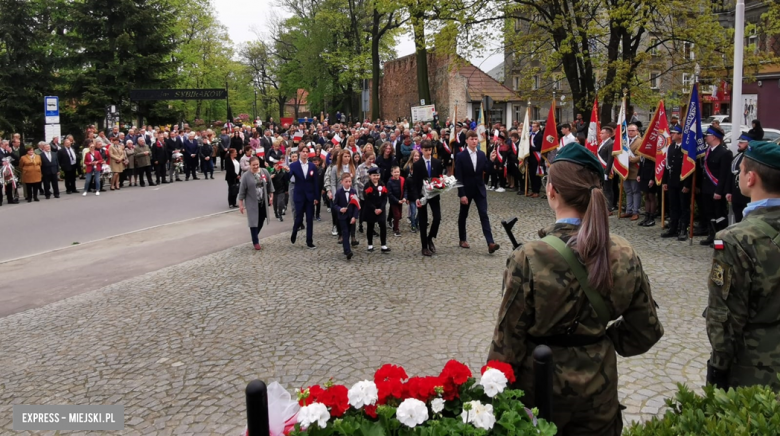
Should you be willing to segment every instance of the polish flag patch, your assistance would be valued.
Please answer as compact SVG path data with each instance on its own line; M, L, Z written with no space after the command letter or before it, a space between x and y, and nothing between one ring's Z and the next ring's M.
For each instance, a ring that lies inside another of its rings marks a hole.
M714 249L717 250L723 250L724 248L724 244L723 240L714 240L713 243Z

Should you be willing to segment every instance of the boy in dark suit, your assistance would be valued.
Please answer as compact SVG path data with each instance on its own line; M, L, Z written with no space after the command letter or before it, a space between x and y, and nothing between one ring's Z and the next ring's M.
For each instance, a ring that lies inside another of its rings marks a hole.
M455 177L462 186L457 189L461 205L458 219L459 247L469 249L466 233L466 222L472 201L475 201L484 235L491 255L501 247L494 242L487 212L487 203L486 190L482 173L493 173L493 166L482 151L477 149L479 141L477 133L471 130L467 134L467 148L456 156L455 167ZM493 150L490 155L491 161L495 162L497 150Z
M422 249L421 252L423 256L430 256L437 252L433 241L436 237L441 219L440 198L439 196L434 197L423 204L421 200L424 199L423 190L423 181L442 177L443 171L441 161L432 157L432 143L428 140L421 141L422 157L413 166L413 171L409 194L409 201L413 201L416 203L418 210L420 236ZM433 217L429 233L427 230L428 222L428 210L429 206Z
M337 209L338 213L338 218L342 231L342 235L348 235L354 231L354 227L357 220L360 208L357 193L352 187L352 175L346 171L341 177L341 187L338 188L333 198L333 207ZM344 253L349 261L353 255L348 237L344 237L342 241Z
M291 176L295 177L295 187L292 200L295 206L295 218L291 240L294 245L297 237L297 232L303 222L304 214L306 218L306 243L308 248L315 249L316 247L313 242L313 228L314 206L319 202L319 177L316 166L312 163L308 162L309 149L306 145L299 148L299 160L290 164L290 172Z
M381 249L382 253L387 253L391 251L386 244L387 228L386 211L385 213L388 197L388 190L381 180L380 167L373 167L368 170L370 180L364 189L364 205L363 218L367 225L366 232L369 252L373 251L374 224L378 223L380 230L380 235Z

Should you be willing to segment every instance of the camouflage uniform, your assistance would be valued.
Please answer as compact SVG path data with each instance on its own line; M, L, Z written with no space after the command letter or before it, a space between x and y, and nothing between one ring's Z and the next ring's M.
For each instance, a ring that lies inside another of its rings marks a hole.
M780 206L756 208L741 222L733 225L717 234L716 240L723 240L723 249L715 249L713 263L708 283L709 297L706 319L707 332L712 348L709 365L722 373L719 383L708 375L709 381L723 388L761 384L773 386L775 390L780 389L780 383L776 375L780 369L780 249L761 228L755 225L755 221L762 220L775 229L780 228Z
M534 405L532 353L536 345L551 338L585 338L589 345L575 346L552 346L554 366L554 390L553 419L561 435L619 435L623 429L618 398L618 382L616 352L623 356L639 355L650 349L663 336L663 329L657 317L648 279L644 272L639 258L625 239L612 235L610 253L615 292L603 296L612 320L617 320L607 328L602 325L566 261L553 247L542 241L532 241L517 249L508 258L504 281L504 296L488 358L511 363L517 375L515 386L525 392L524 403ZM577 225L559 223L540 232L540 236L554 235L566 242L577 232Z

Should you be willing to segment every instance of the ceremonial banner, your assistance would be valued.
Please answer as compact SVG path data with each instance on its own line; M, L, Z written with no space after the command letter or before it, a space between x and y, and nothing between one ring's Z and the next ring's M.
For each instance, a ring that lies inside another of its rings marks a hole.
M682 150L685 156L682 167L681 176L681 181L694 173L696 166L696 159L706 152L706 148L701 127L701 115L699 107L698 84L694 84L687 109L683 131Z
M621 108L619 113L613 148L613 156L615 156L613 167L614 171L620 175L624 180L629 176L629 158L633 156L628 144L629 144L627 133L626 110L626 98L624 97L621 104Z
M670 139L670 135L667 118L663 101L660 101L657 109L642 140L641 144L638 150L638 154L655 162L657 157L659 148L664 149L668 146Z
M518 154L518 159L523 160L530 155L530 123L529 119L530 111L530 106L526 110L525 117L523 123L523 127L520 134L520 138Z
M486 129L484 122L484 113L482 103L480 107L477 124L476 133L478 134L479 142L479 149L485 151L487 150Z
M590 151L595 155L598 155L598 150L600 143L599 132L600 134L600 124L598 116L598 101L596 96L593 106L589 126L586 142L586 148Z
M543 154L553 150L557 150L559 144L559 140L557 130L557 124L555 118L555 100L553 99L547 119L544 132L541 154Z

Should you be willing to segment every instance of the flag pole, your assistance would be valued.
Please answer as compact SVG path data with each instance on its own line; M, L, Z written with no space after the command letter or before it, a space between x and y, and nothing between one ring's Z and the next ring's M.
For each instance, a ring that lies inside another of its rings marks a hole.
M694 218L695 195L696 183L696 170L694 166L694 170L691 175L692 178L691 198L690 210L689 225L689 245L692 246L693 242Z
M662 223L661 227L662 231L665 227L665 191L663 188L663 184L661 187L662 196L661 209L661 223Z
M622 218L622 207L623 199L622 201L623 195L623 181L624 180L619 180L619 188L618 211L618 219ZM619 179L620 179L620 176L618 175Z
M456 100L455 106L453 123L451 128L452 132L450 132L449 144L448 144L451 150L453 157L450 167L450 174L454 175L455 153L452 147L452 141L458 133L454 131L457 124L457 119L458 101Z

